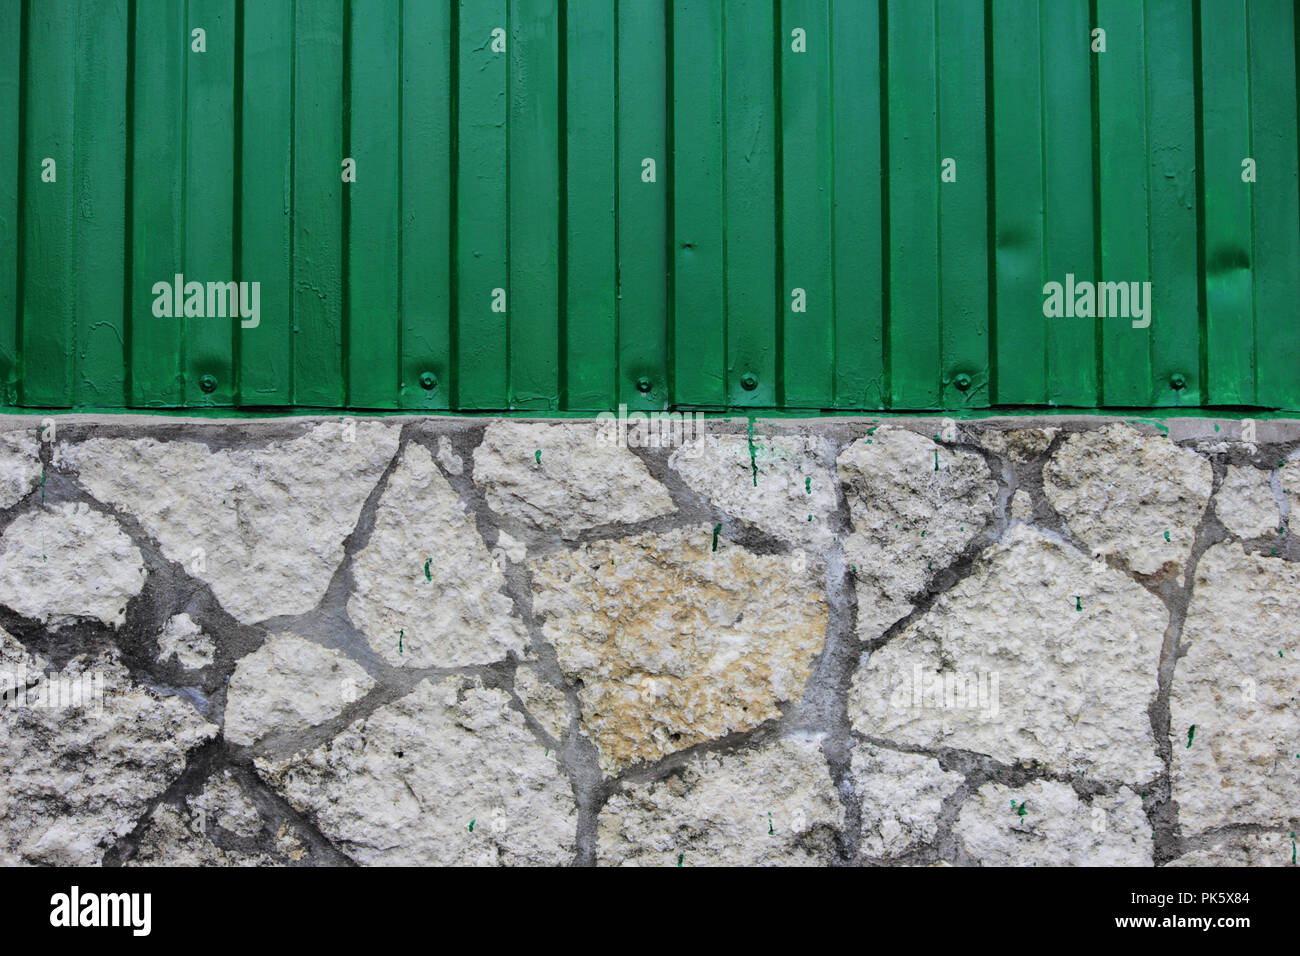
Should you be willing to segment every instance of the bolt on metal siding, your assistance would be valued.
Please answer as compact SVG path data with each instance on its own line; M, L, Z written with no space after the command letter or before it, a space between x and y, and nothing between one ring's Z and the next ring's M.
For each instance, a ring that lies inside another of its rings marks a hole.
M6 406L70 408L263 407L565 411L676 406L826 410L1248 406L1300 410L1300 217L1295 10L1286 0L617 0L186 0L0 0L0 373ZM257 319L189 313L183 282L259 284ZM1096 286L1091 315L1045 316L1046 285ZM1146 317L1113 312L1117 294L1150 282ZM182 275L181 297L155 291Z

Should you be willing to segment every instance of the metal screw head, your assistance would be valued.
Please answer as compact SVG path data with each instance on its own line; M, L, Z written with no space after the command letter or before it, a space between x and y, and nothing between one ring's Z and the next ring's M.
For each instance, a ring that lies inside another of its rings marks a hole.
M958 390L966 391L970 388L972 381L969 375L963 373L956 376L953 383Z
M1184 375L1175 372L1170 378L1170 386L1175 390L1182 390L1186 385L1186 380Z
M751 391L757 388L758 382L757 376L752 373L746 373L741 377L740 382L743 389Z
M215 391L217 387L217 381L214 375L206 374L200 378L199 383L200 389L206 393L211 393Z
M636 386L639 392L645 394L650 392L652 388L652 384L649 378L645 377L642 377L637 380Z
M420 386L426 390L431 390L435 388L437 384L437 377L432 373L427 371L420 374L419 379Z

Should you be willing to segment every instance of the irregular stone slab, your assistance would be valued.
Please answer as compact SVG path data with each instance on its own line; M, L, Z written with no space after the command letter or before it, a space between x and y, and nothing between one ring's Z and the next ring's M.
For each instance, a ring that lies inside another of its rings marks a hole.
M504 592L505 579L479 535L474 522L423 446L410 442L380 499L370 540L353 561L354 588L348 602L348 614L376 652L390 665L410 667L457 667L503 660L510 652L521 653L527 640L522 622L512 615L513 603Z
M590 423L542 424L495 422L487 427L482 443L474 451L474 478L483 488L488 504L497 514L526 521L539 528L572 536L587 528L604 524L638 522L676 510L666 489L651 477L643 462L633 452L609 439L607 430Z
M1205 510L1212 486L1212 467L1205 458L1162 437L1146 436L1117 422L1099 430L1074 433L1064 441L1044 468L1044 489L1053 506L1075 534L1103 556L1116 555L1132 570L1147 575L1174 570L1189 558L1198 523Z
M1052 441L1059 432L1059 428L1049 427L1047 428L1022 428L1003 430L988 428L975 432L975 439L981 447L1020 463L1028 463L1048 449Z
M499 567L504 570L506 563L523 563L527 554L526 544L513 538L503 530L499 530L496 543L493 549L493 557Z
M997 784L986 784L964 802L954 827L954 836L964 845L966 852L983 866L1153 866L1153 834L1142 808L1141 796L1124 786L1111 795L1095 794L1090 804L1082 802L1070 786L1059 782L1038 780L1016 789Z
M853 748L851 759L851 776L861 807L861 853L868 857L879 858L899 855L915 845L927 843L936 837L944 800L957 791L964 779L963 775L943 770L935 757L889 750L858 741Z
M437 684L424 679L413 692L349 726L332 741L282 762L257 761L258 771L300 811L309 812L327 838L359 863L386 865L559 865L571 862L574 853L577 815L572 789L555 758L529 732L506 693L449 677Z
M1017 490L1013 495L1011 501L1011 512L1013 520L1028 521L1032 518L1033 510L1032 499L1024 490Z
M1149 779L1160 771L1148 710L1156 695L1159 658L1168 618L1164 604L1127 576L1019 524L999 543L985 550L969 576L938 598L929 612L872 655L856 674L849 693L849 715L855 730L869 736L922 747L946 747L970 750L1008 763L1035 759L1053 770L1133 782Z
M712 552L712 528L704 526L588 543L572 551L559 552L533 563L534 609L569 681L578 687L583 722L599 750L601 766L607 773L757 725L780 714L778 703L799 698L826 636L827 609L812 572L785 555L756 555L723 539Z
M122 865L129 867L181 866L259 867L283 865L284 861L265 854L223 849L209 837L196 813L183 813L177 807L161 802L150 815L140 834L135 855Z
M127 603L142 591L147 574L141 553L114 519L81 503L53 505L17 516L0 537L0 602L16 612L58 628L90 617L115 628L124 622Z
M202 631L201 627L186 614L174 615L168 620L158 638L159 652L156 660L163 662L169 659L175 659L184 668L193 670L203 668L211 664L214 659L215 649L212 639Z
M14 431L0 435L0 509L8 509L32 491L42 474L42 465L39 459L39 446L35 438L29 433Z
M1286 461L1279 469L1280 484L1287 499L1290 511L1294 512L1300 505L1300 461Z
M997 488L982 457L972 452L952 450L915 433L883 425L842 451L838 459L838 472L850 510L853 531L844 544L845 557L855 577L858 602L858 636L873 639L912 610L915 602L930 586L936 574L948 566L993 519Z
M97 498L131 514L160 545L165 556L211 586L222 606L242 623L252 623L272 616L302 614L318 604L343 556L343 541L356 525L363 504L397 450L398 429L378 422L357 422L353 431L333 422L317 425L299 439L273 441L263 447L211 450L203 444L185 441L159 442L153 439L97 439L59 446L58 466L77 470L79 481Z
M242 837L254 837L261 831L264 825L261 815L236 779L227 770L208 779L201 793L186 800L189 807L202 813L200 820L205 828L214 825Z
M273 833L273 822L262 817L242 785L227 770L207 780L201 794L187 797L181 805L160 802L141 831L134 855L123 864L129 866L285 866L309 856L300 828L286 821ZM333 863L332 859L310 861L310 863ZM259 849L248 849L250 839Z
M291 634L279 634L269 637L263 647L239 660L229 681L224 724L225 737L236 744L251 745L272 734L287 736L320 724L342 712L349 703L368 693L375 683L363 668L336 650L323 647Z
M1281 521L1278 504L1272 493L1269 472L1254 468L1229 465L1223 482L1214 497L1215 512L1228 531L1242 538L1255 538L1277 530Z
M730 866L793 866L826 865L834 856L833 832L843 826L843 811L820 748L821 737L799 735L755 749L723 756L712 754L698 756L665 780L631 785L609 797L598 818L598 864L675 866L679 865Z
M1240 544L1221 543L1207 550L1195 568L1194 589L1180 641L1184 652L1176 663L1170 696L1173 790L1182 826L1191 833L1228 824L1283 825L1297 818L1296 796L1300 791L1300 612L1300 566L1281 559L1246 553Z
M202 719L187 702L133 684L115 648L73 658L58 675L46 676L10 635L0 630L6 661L25 661L26 702L0 711L0 863L75 866L99 865L106 851L131 832L153 798L165 790L182 771L189 751L215 736L219 728Z
M287 865L290 856L277 845L273 854L221 847L214 838L220 829L244 839L256 838L267 825L239 783L227 770L207 780L201 793L186 798L182 807L160 802L141 831L134 856L124 864L130 866L264 866Z
M820 436L756 436L752 441L745 435L706 435L675 450L668 463L693 490L707 498L722 511L787 540L823 548L832 538L827 519L837 506L836 476L832 467L829 442Z
M566 736L571 720L570 707L565 693L559 688L547 682L534 665L522 663L515 672L515 690L525 708L557 742Z
M1170 867L1271 867L1294 866L1296 859L1296 842L1291 833L1285 831L1276 833L1251 833L1215 836L1208 846L1190 851L1164 865Z
M463 475L464 463L461 457L456 452L447 436L439 436L436 445L436 456L438 461L448 473L457 476Z

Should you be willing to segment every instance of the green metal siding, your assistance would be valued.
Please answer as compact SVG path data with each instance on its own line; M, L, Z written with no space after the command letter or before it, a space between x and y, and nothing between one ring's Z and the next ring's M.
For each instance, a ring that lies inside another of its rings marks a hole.
M566 412L683 407L849 411L1232 406L1300 410L1300 211L1295 10L1284 0L561 0L0 0L0 404L36 408L305 408ZM236 319L154 317L152 286L179 273L194 281L259 281L261 325L245 330ZM1151 281L1154 301L1149 329L1122 318L1044 318L1043 284L1077 280ZM356 159L356 182L340 181L343 157ZM1093 27L1106 30L1106 52L1089 49ZM206 52L191 51L192 29L206 30ZM1242 182L1244 158L1256 160L1257 182ZM42 181L44 158L57 161L57 181ZM956 160L956 182L940 180L945 158ZM793 290L803 289L807 311L793 311Z

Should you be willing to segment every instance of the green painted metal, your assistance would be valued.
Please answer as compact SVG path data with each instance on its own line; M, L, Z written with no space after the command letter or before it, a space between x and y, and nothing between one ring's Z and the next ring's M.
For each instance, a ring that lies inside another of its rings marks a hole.
M0 406L12 409L503 411L542 415L672 407L800 413L1081 408L1300 410L1300 201L1295 8L1284 0L67 0L0 0ZM260 322L247 329L237 317L156 316L154 286L179 274L200 282L258 282ZM1150 326L1135 329L1131 316L1045 318L1044 285L1075 282L1151 282Z

